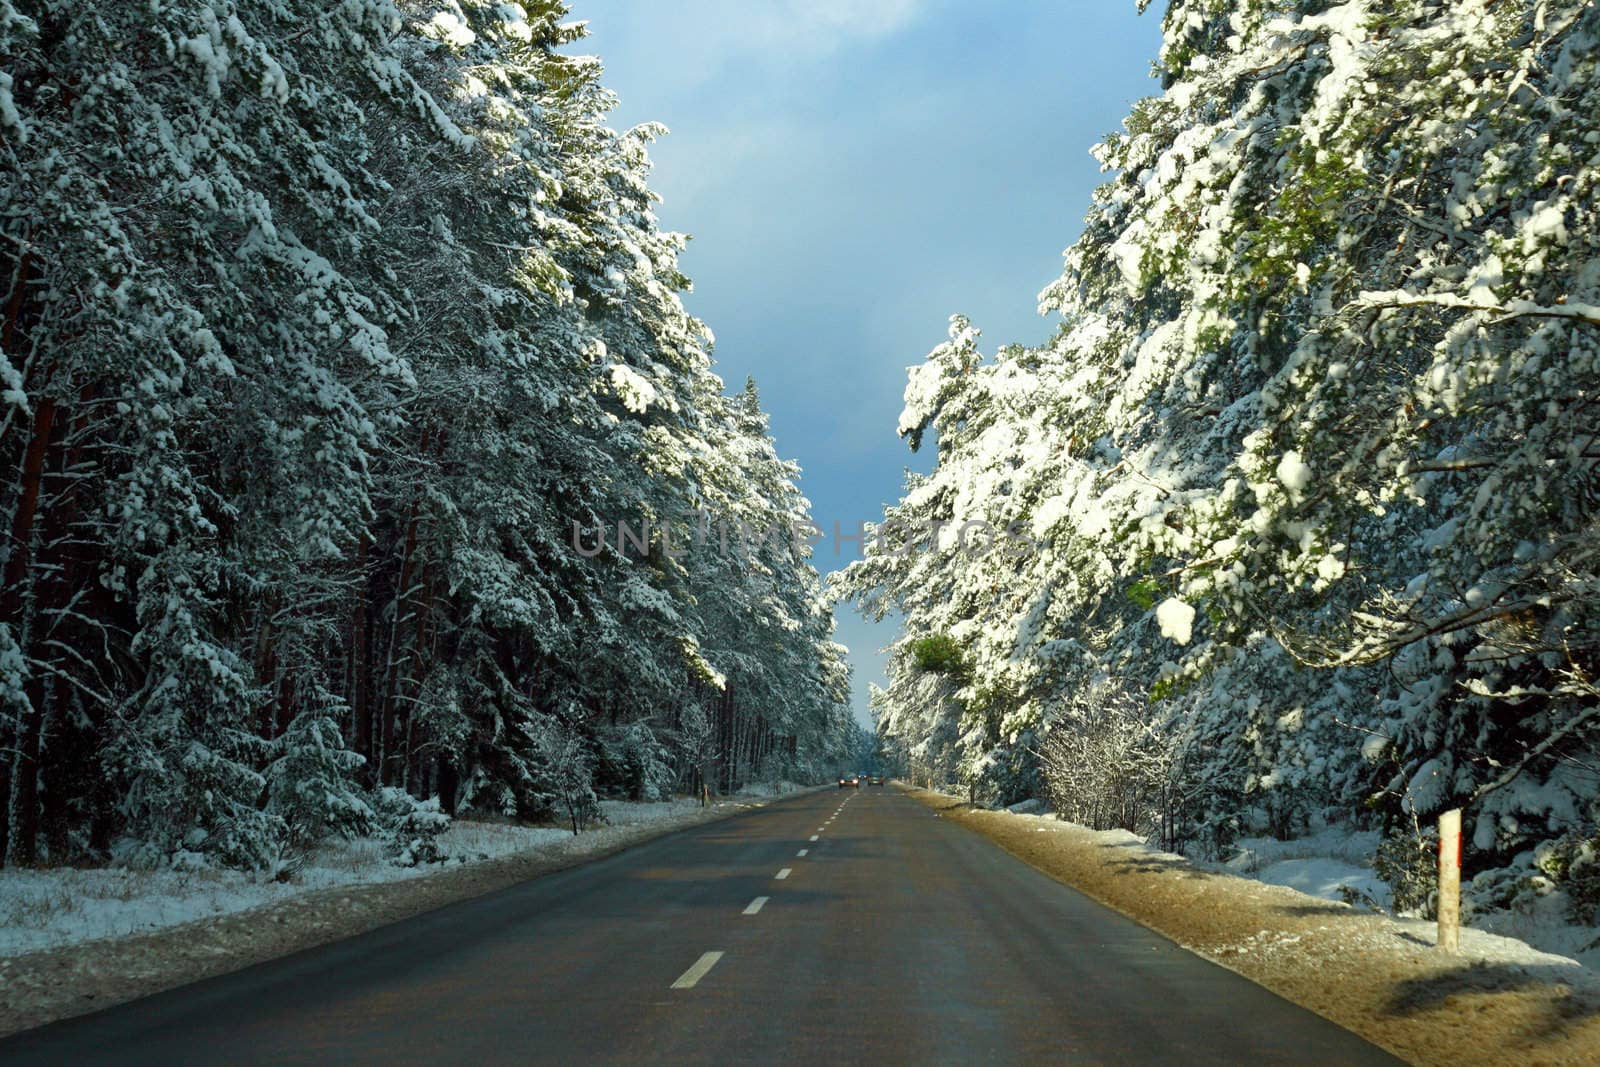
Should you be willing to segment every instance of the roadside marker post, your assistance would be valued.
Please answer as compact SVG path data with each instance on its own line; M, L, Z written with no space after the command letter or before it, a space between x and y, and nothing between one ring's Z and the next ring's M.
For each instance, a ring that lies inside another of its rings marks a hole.
M1461 809L1452 809L1441 814L1439 818L1438 911L1438 930L1437 945L1440 950L1453 955L1459 950L1461 849Z

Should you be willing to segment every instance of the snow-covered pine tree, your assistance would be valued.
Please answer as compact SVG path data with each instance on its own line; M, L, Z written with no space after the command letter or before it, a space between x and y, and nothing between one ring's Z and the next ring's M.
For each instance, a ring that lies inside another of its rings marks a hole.
M1111 172L1059 279L1040 298L1063 322L1050 345L980 363L945 346L911 376L902 432L939 435L939 464L889 516L957 522L1016 515L1044 545L1037 558L1008 567L953 554L859 563L841 589L867 606L902 612L908 641L949 634L971 670L958 694L965 745L945 758L971 780L1059 717L1070 696L1107 678L1151 693L1204 787L1191 801L1197 834L1218 844L1243 828L1289 833L1321 818L1363 819L1369 800L1394 833L1446 806L1466 804L1473 830L1468 870L1496 867L1595 836L1597 724L1594 600L1596 293L1593 205L1597 139L1582 117L1593 109L1600 14L1583 2L1397 4L1175 0L1165 11L1161 96L1143 101L1097 152ZM900 655L885 713L932 737L917 719L914 660ZM980 716L998 692L998 715Z
M381 820L415 860L443 815L408 792L534 814L549 767L539 742L557 709L579 709L572 722L665 726L689 679L719 677L699 649L709 630L685 564L577 549L571 526L671 516L705 499L704 456L733 445L705 331L678 302L681 237L660 230L650 212L645 145L656 130L610 131L598 62L559 51L582 35L559 3L360 1L338 5L189 0L153 6L5 0L0 9L0 271L5 279L0 425L5 584L0 594L0 786L10 814L0 855L19 862L104 854L114 835L132 836L152 858L196 851L239 865L280 867L284 849ZM773 691L800 691L821 749L841 737L837 652L815 612L782 642L743 651ZM800 604L815 591L815 571L798 563L765 574L774 601ZM740 507L766 508L761 492L755 490L728 483ZM738 600L753 630L768 600Z
M352 154L350 87L383 84L397 112L412 103L384 48L399 22L391 5L374 1L331 8L283 3L238 12L230 5L8 4L0 20L6 71L5 273L8 277L6 456L21 472L5 494L14 533L7 546L14 598L3 624L18 632L33 690L16 728L22 751L11 779L14 858L33 859L37 782L72 780L52 759L72 749L41 736L48 722L88 719L101 741L95 756L119 787L123 817L159 850L200 846L243 863L265 856L275 823L260 801L264 736L275 698L251 661L270 655L280 611L295 619L308 604L274 602L273 583L323 566L361 521L368 422L348 379L407 375L375 322L384 312L328 258L364 261L375 252L362 198L371 183Z

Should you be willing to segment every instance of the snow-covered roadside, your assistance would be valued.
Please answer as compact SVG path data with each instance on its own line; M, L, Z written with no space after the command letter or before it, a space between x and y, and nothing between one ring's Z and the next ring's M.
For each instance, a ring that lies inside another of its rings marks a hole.
M0 870L0 1035L99 1008L348 936L612 852L673 831L735 815L810 790L784 782L717 799L707 808L690 798L651 804L601 803L608 822L576 836L562 829L459 820L439 839L451 860L412 868L395 867L379 842L361 841L327 845L309 857L292 882L279 883L229 871Z
M1326 900L1372 906L1386 911L1391 908L1390 887L1372 869L1370 860L1377 847L1379 835L1375 832L1354 832L1332 828L1284 842L1268 837L1241 839L1235 843L1233 856L1220 867L1226 871L1274 885L1285 886Z
M1399 920L1281 885L1238 876L1150 848L1132 833L1092 831L1048 816L974 809L955 797L918 790L912 794L943 815L981 832L1023 860L1199 953L1335 1021L1414 1063L1449 1064L1491 1062L1593 1065L1600 1062L1600 976L1571 959L1542 952L1516 940L1479 929L1464 929L1460 956L1444 957L1434 949L1435 924L1418 920ZM1336 858L1320 869L1311 856L1269 856L1264 869L1337 895Z
M249 910L325 889L403 881L437 874L461 866L530 851L572 858L607 849L634 827L670 823L673 827L698 820L703 810L697 800L682 798L660 803L601 802L606 822L575 836L568 829L460 819L436 840L448 861L405 868L394 864L383 842L369 839L329 842L310 853L291 881L285 882L232 870L133 870L128 868L0 870L0 958L84 942L149 933L181 924ZM769 787L758 787L724 802L741 805L773 794Z
M1231 857L1220 865L1187 860L1198 867L1230 873L1272 885L1284 886L1327 901L1347 903L1357 908L1393 913L1391 888L1371 867L1381 836L1375 831L1353 831L1335 826L1283 842L1271 837L1244 837L1234 843ZM1465 924L1473 930L1519 941L1541 955L1564 957L1600 974L1600 930L1568 921L1565 896L1553 893L1525 907L1484 911L1473 910L1471 898L1463 901ZM1011 806L1008 812L1043 816L1049 813L1040 800ZM1096 835L1111 843L1139 839L1121 830Z
M1267 883L1286 886L1326 900L1374 906L1388 912L1392 907L1389 886L1372 870L1370 860L1378 845L1378 833L1330 829L1288 841L1265 838L1242 839L1236 843L1236 853L1221 869ZM1464 923L1477 934L1490 934L1519 941L1540 955L1565 957L1600 974L1600 930L1574 925L1567 918L1565 896L1551 894L1523 908L1474 911L1470 899L1464 901Z

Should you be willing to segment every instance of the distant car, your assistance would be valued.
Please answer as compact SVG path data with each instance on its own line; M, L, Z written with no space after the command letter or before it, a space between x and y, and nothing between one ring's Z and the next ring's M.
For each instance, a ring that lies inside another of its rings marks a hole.
M839 787L855 787L859 788L860 784L859 776L844 776L839 779Z
M884 786L884 778L879 775L873 775L868 778L868 784L872 786Z

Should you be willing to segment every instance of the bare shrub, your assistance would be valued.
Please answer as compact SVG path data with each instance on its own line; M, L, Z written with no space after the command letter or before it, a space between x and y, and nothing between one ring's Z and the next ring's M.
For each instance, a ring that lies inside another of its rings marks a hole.
M1177 820L1175 779L1180 746L1177 739L1162 728L1147 702L1118 685L1102 684L1083 691L1069 703L1047 733L1038 751L1046 794L1059 816L1096 830L1122 829L1138 834L1159 837L1164 847L1172 847Z

